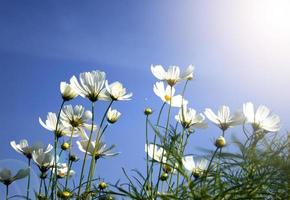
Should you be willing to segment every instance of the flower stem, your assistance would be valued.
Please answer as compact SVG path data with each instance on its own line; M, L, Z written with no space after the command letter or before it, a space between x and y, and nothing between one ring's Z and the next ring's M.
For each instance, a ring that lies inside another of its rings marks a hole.
M65 185L65 190L67 189L68 179L69 178L70 166L71 166L70 163L71 147L72 145L72 137L74 132L74 128L73 126L69 141L69 148L68 161L67 165L68 169L66 176Z
M95 102L92 102L92 106L91 110L92 114L92 122L91 131L89 136L88 145L87 145L84 157L83 163L82 165L80 178L78 191L77 196L78 198L80 195L81 188L80 186L82 185L82 181L84 176L84 169L85 165L88 152L88 149L91 143L92 136L94 124L94 114L95 106Z
M29 198L30 183L31 169L31 158L28 158L28 164L29 172L28 177L27 188L27 192L26 199L28 200Z
M91 186L91 182L93 178L95 169L96 161L96 157L95 159L97 148L99 148L98 143L98 141L100 141L102 136L103 136L105 129L103 131L101 130L106 116L110 108L114 101L112 100L108 106L106 110L103 115L101 122L100 127L98 131L97 136L95 141L95 145L91 160L89 172L87 182L86 191L88 191L89 190ZM92 127L93 129L93 126Z
M8 200L9 189L9 185L6 185L6 200Z

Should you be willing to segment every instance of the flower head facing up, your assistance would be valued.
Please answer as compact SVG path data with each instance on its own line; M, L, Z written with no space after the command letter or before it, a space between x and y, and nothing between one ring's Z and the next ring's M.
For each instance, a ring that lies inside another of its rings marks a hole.
M9 185L16 180L24 178L30 173L30 169L28 168L24 169L20 169L16 174L15 176L12 176L12 172L8 169L4 168L0 170L0 182L1 182L6 185L8 186Z
M60 90L62 97L64 101L68 101L73 99L78 96L78 95L71 86L71 85L65 82L61 82L60 85Z
M182 162L185 168L190 172L196 177L198 177L203 174L203 172L207 169L208 161L205 159L201 159L197 161L194 161L193 156L185 156L182 160Z
M209 108L206 109L204 113L208 119L214 123L219 126L220 129L224 131L233 126L237 125L242 124L244 120L244 116L240 112L236 112L234 115L230 115L230 110L228 106L227 106L224 105L219 108L217 115Z
M100 93L104 86L105 82L106 75L105 72L100 71L96 70L97 71L87 72L81 73L79 76L79 82L75 76L73 76L70 80L71 87L81 96L84 98L88 98L90 101L94 102L98 100L99 96Z
M153 88L154 92L157 96L161 98L162 101L168 103L166 104L171 104L172 107L182 107L180 106L185 105L188 103L187 100L183 99L181 95L178 95L174 96L175 92L175 88L168 85L167 86L165 89L164 84L163 82L157 82L154 86Z
M94 151L95 147L96 147L95 158L96 160L103 157L108 157L117 155L120 153L116 153L111 151L115 146L113 145L107 148L105 143L103 143L99 141L97 143L94 141L89 142L88 140L81 140L76 142L79 149L81 151L85 153L87 148L88 148L87 154L91 156L93 156ZM96 146L97 145L97 148Z
M150 145L145 144L145 151L148 155L149 157L158 162L165 163L166 163L167 160L166 155L166 151L161 147L157 147L159 146L152 144L148 144Z
M40 150L33 151L32 156L32 158L35 163L38 167L41 172L44 173L48 171L52 166L53 168L54 162L55 164L56 159L54 159L50 152L46 152L42 149L38 149Z
M173 86L178 82L181 80L191 80L193 77L194 67L193 65L189 65L186 70L182 73L180 73L180 68L177 66L169 66L167 71L160 65L154 65L156 66L151 65L151 70L153 74L156 78L160 80L165 81L169 84L167 85Z
M280 119L278 115L271 115L271 113L269 109L265 106L264 105L260 105L257 109L255 113L254 108L254 107L253 103L249 102L244 104L243 105L243 112L246 118L246 122L252 124L254 130L258 130L261 129L265 131L272 132L276 132L280 130Z
M81 105L77 105L74 107L71 105L65 105L61 111L60 117L62 122L66 127L70 127L70 126L75 128L90 127L90 125L86 123L86 122L92 118L92 114L91 111L85 111L84 107Z
M121 83L117 81L112 83L109 86L108 81L106 81L105 84L105 90L102 90L101 94L100 92L100 98L101 100L105 100L118 101L131 100L130 97L132 97L132 93L128 93L127 95L126 87L125 89Z
M48 144L48 145L45 149L41 143L36 143L30 146L29 147L28 141L24 139L25 140L20 140L19 144L15 144L17 143L15 141L11 141L10 144L14 150L21 154L25 155L29 160L30 158L31 160L33 151L36 151L40 149L44 149L44 150L47 154L49 152L53 149L52 145Z
M71 169L70 169L68 173L68 168L67 163L58 163L57 166L57 177L60 178L65 178L67 175L69 178L75 175L75 171ZM55 174L55 170L54 166L51 169L53 174L54 172Z
M121 115L122 114L118 111L114 109L113 111L110 107L107 113L107 121L112 124L116 122L117 122Z
M197 114L197 113L194 109L190 108L187 108L187 105L184 105L179 111L178 115L175 116L175 118L178 122L182 124L183 127L187 129L190 128L194 127L197 128L206 128L207 126L208 125L204 122L205 118L203 114Z
M64 126L61 120L60 119L57 126L57 117L55 113L49 112L47 116L47 118L45 122L44 123L40 117L39 118L39 122L43 128L44 128L52 132L58 137L62 137L63 135L67 135L69 136L71 132L68 128L64 127Z

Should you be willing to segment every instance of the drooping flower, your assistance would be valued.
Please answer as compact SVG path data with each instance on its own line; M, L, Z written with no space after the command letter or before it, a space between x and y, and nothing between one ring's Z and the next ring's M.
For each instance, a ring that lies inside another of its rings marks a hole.
M70 80L71 87L81 96L84 98L88 98L90 101L94 102L98 100L99 99L99 95L104 86L105 82L106 75L105 72L100 71L96 70L97 71L87 72L81 73L79 76L79 82L75 76L73 76Z
M230 115L230 110L228 106L227 106L224 105L219 108L217 115L209 108L205 109L205 111L204 113L208 119L217 125L220 129L224 131L233 126L238 125L243 123L244 119L244 117L241 112L237 112L233 114L235 115Z
M60 90L62 97L64 101L68 101L73 99L78 96L78 95L71 86L71 85L65 82L61 82L60 85Z
M16 180L24 178L29 175L30 169L28 168L24 169L20 169L16 174L17 175L12 176L12 174L11 170L7 169L8 168L4 168L0 170L0 182L1 182L7 186L9 185Z
M71 177L75 175L75 171L71 169L70 169L68 173L68 168L67 163L58 163L57 166L57 174L58 178L63 178L67 176L67 174L70 178ZM53 174L54 172L55 174L55 170L54 166L51 169Z
M30 146L29 145L27 140L23 139L24 140L20 140L19 144L15 144L17 143L15 141L11 141L10 144L14 150L15 149L18 153L25 155L29 160L30 158L31 160L33 151L36 151L40 149L44 149L44 150L47 154L49 152L53 149L52 145L48 144L48 145L45 149L43 146L41 143L36 143Z
M159 146L152 144L148 144L150 145L145 144L145 151L148 155L149 157L158 162L166 163L167 160L166 155L166 151L161 147L157 147Z
M191 127L200 128L206 128L207 126L208 125L204 122L205 118L203 114L197 114L196 110L195 110L191 108L187 108L187 105L185 105L180 108L178 115L175 116L175 119L180 123L181 123L184 128L193 128Z
M65 127L60 119L57 126L57 117L55 113L49 112L46 119L45 124L39 116L39 122L41 125L41 126L50 131L54 133L57 137L61 137L65 135L70 136L71 132L72 131L67 128L69 127ZM57 131L56 129L57 127Z
M120 112L114 109L113 111L110 107L107 113L107 121L112 124L114 123L120 118L121 114Z
M79 129L82 128L86 127L90 128L92 126L86 122L92 118L92 114L91 111L85 111L84 107L81 105L77 105L74 107L71 105L65 105L61 111L60 117L61 121L65 127L71 127Z
M180 73L180 68L177 66L169 66L167 72L161 65L157 65L155 66L151 65L151 70L154 76L158 79L164 81L166 81L170 86L174 86L175 84L181 80L189 80L193 78L194 67L193 65L189 65L185 71L181 74Z
M96 147L95 158L96 160L103 157L106 157L118 155L119 153L114 152L110 151L116 146L114 145L113 145L107 148L106 144L99 141L96 143L95 141L91 141L89 144L89 140L81 140L76 142L79 149L81 151L85 153L87 148L88 148L87 154L91 156L93 155L95 147ZM97 148L96 146L97 144Z
M33 151L32 156L32 158L35 163L38 167L41 172L43 173L47 172L50 168L54 166L55 161L57 161L57 159L54 159L50 152L47 152L42 149L37 149L39 150Z
M183 99L181 95L178 95L174 96L175 92L175 88L168 85L167 86L165 90L164 83L162 82L158 82L154 85L153 89L155 94L159 97L160 97L162 101L168 103L166 104L171 104L172 107L182 107L180 106L185 105L188 103L187 100Z
M196 161L194 161L193 156L185 156L182 160L182 162L184 166L189 172L193 173L193 175L197 177L203 174L203 172L207 169L208 161L205 159L200 159Z
M108 100L115 101L130 100L130 97L132 97L132 93L128 93L127 95L126 87L125 89L121 83L117 81L112 83L109 86L108 81L106 81L105 84L105 90L102 90L99 97L100 100Z
M253 103L249 102L244 104L243 105L243 112L246 118L246 122L249 123L251 123L255 131L256 130L260 129L271 132L276 132L280 130L280 120L279 116L274 114L272 116L270 110L265 106L264 105L260 105L256 111L255 113L254 108L254 107Z

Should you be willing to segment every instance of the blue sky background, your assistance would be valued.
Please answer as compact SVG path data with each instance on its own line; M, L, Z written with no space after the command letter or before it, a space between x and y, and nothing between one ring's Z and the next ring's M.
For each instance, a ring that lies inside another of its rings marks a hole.
M120 121L109 129L105 139L108 144L117 144L116 150L123 153L117 157L104 160L98 164L96 174L113 182L123 177L121 166L128 170L136 168L144 171L145 165L144 145L145 141L143 109L148 105L157 111L162 103L154 94L152 90L155 80L150 71L150 64L178 65L184 68L190 64L196 65L196 79L190 83L185 97L190 101L190 106L201 112L208 107L216 109L223 104L229 105L234 110L241 108L243 102L252 101L257 105L264 104L281 116L283 124L282 133L289 129L289 91L290 81L289 76L290 26L288 22L290 5L289 1L254 1L250 0L236 1L225 0L215 1L74 1L19 1L0 1L0 84L1 96L0 133L1 138L0 153L0 167L11 166L18 168L25 165L23 157L11 148L9 142L26 138L31 142L40 141L53 143L52 135L38 124L38 117L46 118L47 112L57 112L60 103L59 86L60 81L67 81L73 76L85 71L102 70L106 72L109 81L121 81L129 91L134 92L133 100L129 102L117 102L113 107L123 112ZM218 129L211 125L209 129L198 132L192 139L188 152L196 153L195 146L211 147L213 138L219 135ZM99 118L107 103L97 103L97 116ZM72 105L80 103L89 109L91 104L79 97ZM12 191L21 192L21 182L12 186ZM0 187L0 192L4 191L4 187ZM236 135L242 134L235 130Z

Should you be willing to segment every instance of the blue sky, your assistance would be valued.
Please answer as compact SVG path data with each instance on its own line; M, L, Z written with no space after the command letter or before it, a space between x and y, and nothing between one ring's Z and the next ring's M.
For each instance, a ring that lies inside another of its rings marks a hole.
M71 1L0 1L0 81L1 99L0 132L2 144L0 148L0 167L17 163L17 167L25 164L17 160L25 160L11 148L8 142L25 138L32 142L36 141L53 142L51 134L39 125L38 117L46 118L47 112L56 112L61 102L59 94L59 81L68 81L71 76L85 71L102 70L106 72L109 81L121 81L129 91L134 92L133 100L129 102L119 102L112 106L122 112L121 120L115 125L110 127L105 139L108 144L117 144L117 150L123 153L115 158L103 160L98 168L97 174L109 181L115 181L122 176L121 166L128 170L135 168L144 170L144 146L145 138L143 108L150 106L157 111L161 104L160 100L153 94L152 88L155 80L150 71L150 64L177 65L183 68L192 63L196 68L196 78L190 84L185 96L190 102L190 106L201 112L208 107L216 109L223 104L229 105L234 110L240 108L245 101L253 101L256 105L265 104L282 117L282 133L288 129L290 96L288 90L290 83L289 75L290 25L287 21L290 17L287 11L290 7L290 3L286 1L253 1L249 0L237 1L224 0L216 1ZM195 144L211 148L213 138L219 135L218 130L211 124L209 129L202 131L194 136L189 152L194 153ZM90 103L80 98L71 104L81 103L89 109ZM105 107L106 103L101 103L96 106L99 113ZM17 192L17 183L13 188ZM5 187L0 187L1 192Z

